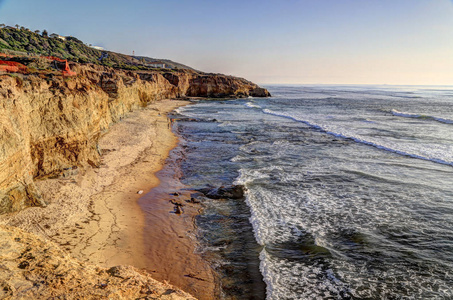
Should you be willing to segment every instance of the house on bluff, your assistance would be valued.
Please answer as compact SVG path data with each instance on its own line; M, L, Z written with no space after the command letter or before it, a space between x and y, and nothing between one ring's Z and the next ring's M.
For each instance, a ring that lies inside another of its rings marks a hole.
M145 64L146 66L154 68L167 68L166 64L162 62L158 61L155 61Z
M62 40L66 40L66 37L58 35L58 34L53 33L49 36L52 38L58 38Z

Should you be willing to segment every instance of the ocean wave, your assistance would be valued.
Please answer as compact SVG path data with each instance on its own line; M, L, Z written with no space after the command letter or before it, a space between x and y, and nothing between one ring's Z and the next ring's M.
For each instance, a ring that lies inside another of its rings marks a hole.
M260 108L262 107L252 102L248 102L244 104L246 106L250 108Z
M255 181L270 178L270 173L273 171L283 171L283 168L279 166L268 166L270 167L266 167L258 169L245 169L243 168L239 170L239 174L240 174L236 179L234 183L235 184L246 185Z
M333 136L347 139L355 141L355 142L371 146L376 148L394 153L401 155L410 157L429 161L441 164L453 166L453 161L449 161L444 159L434 157L430 157L414 153L407 152L403 150L395 149L388 146L382 145L376 142L368 141L360 137L355 136L343 133L334 132L323 126L318 124L312 123L308 121L300 119L296 117L281 112L277 112L267 109L263 109L263 113L287 118L307 125L318 130Z
M453 120L437 117L426 115L411 113L405 112L401 112L394 109L390 112L395 116L397 116L407 118L411 118L422 119L433 120L442 123L449 124L453 124Z
M244 156L238 155L230 159L231 162L239 162L248 160L250 158L248 158Z
M233 124L233 122L228 121L224 121L217 126L221 127L225 127L232 126Z
M186 110L182 107L179 107L174 110L177 114L183 114L183 111Z

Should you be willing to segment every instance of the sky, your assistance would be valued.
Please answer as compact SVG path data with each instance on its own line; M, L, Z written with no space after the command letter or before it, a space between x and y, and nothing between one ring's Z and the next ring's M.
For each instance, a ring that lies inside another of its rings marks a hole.
M17 24L35 30L46 30L50 33L74 36L89 44L97 45L121 53L170 59L203 71L239 76L261 84L385 84L408 85L453 85L453 0L263 0L226 0L222 1L206 0L130 0L126 1L112 0L0 0L0 22L13 26Z

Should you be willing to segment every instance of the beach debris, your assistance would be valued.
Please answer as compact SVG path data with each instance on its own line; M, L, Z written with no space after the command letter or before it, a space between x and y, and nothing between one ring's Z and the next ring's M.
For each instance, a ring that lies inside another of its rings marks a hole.
M140 190L136 193L139 194L143 194L143 190Z
M170 195L175 196L179 196L180 194L176 192L172 193L170 193Z

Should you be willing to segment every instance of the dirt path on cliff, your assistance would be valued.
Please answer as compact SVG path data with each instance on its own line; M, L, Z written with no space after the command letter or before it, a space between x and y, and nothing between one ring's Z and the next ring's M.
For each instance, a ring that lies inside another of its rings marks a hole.
M193 253L195 248L194 240L189 237L193 232L192 218L195 213L185 218L175 219L171 222L156 222L155 227L151 234L144 232L146 216L136 201L160 183L155 173L162 168L170 150L175 147L177 140L171 131L167 113L189 102L164 100L132 113L126 118L111 127L98 143L102 155L101 166L82 170L69 170L63 177L38 181L38 186L49 205L45 208L32 207L16 214L0 216L0 224L16 226L55 242L77 259L105 267L120 265L130 265L153 272L157 278L168 281L201 299L212 299L215 294L214 276L211 270L199 256ZM147 246L154 243L166 245L165 249L160 248L161 253L150 252ZM169 210L163 210L160 217L166 220ZM201 274L194 278L190 274ZM169 269L168 265L177 267Z

